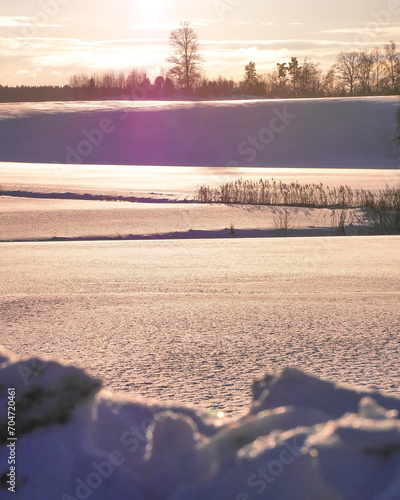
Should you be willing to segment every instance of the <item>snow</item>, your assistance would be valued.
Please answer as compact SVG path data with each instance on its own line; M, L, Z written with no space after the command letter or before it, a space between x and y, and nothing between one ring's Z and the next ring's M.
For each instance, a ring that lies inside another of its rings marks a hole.
M228 422L222 415L211 417L191 407L119 396L100 388L98 379L92 379L83 371L47 360L31 359L18 360L3 350L1 369L0 418L4 423L8 385L15 387L18 410L16 451L18 458L15 494L6 490L10 485L2 482L1 497L24 500L85 499L108 500L113 497L122 500L249 500L253 498L283 500L289 498L300 500L398 500L400 493L400 400L372 391L367 391L322 380L293 369L270 373L255 384L253 401L247 414ZM4 478L10 469L7 463L9 450L3 437L0 447L0 473ZM69 403L66 414L65 397ZM34 418L39 413L43 420ZM32 396L41 393L40 399Z
M14 353L0 353L0 424L5 432L6 386L16 386L18 426L18 491L12 496L24 500L86 499L107 500L252 500L256 498L310 500L398 500L400 496L399 353L400 237L302 237L331 234L331 210L289 209L296 220L290 234L299 238L270 239L280 207L239 207L194 204L193 197L198 184L214 186L242 177L256 180L260 177L376 190L399 183L398 157L393 145L397 97L382 98L328 99L210 103L141 103L125 102L0 104L0 189L9 195L0 197L0 342ZM239 152L240 145L253 135L264 134L278 114L296 115L252 161ZM102 123L104 138L83 161L92 165L65 165L67 146L74 148ZM8 450L3 443L0 447L0 498L9 498L4 485ZM97 195L136 197L136 202L97 201ZM107 119L117 128L105 133ZM357 227L347 225L348 235L357 232ZM233 223L236 236L229 234Z
M275 237L283 234L279 224L279 218L285 211L280 207L251 207L162 203L143 203L86 201L25 199L3 196L1 200L0 224L2 228L0 241L47 241L55 239L61 240L138 239L185 239L232 238L230 227L234 226L234 237ZM327 209L289 208L291 226L287 232L289 236L320 236L336 234L332 218L334 211ZM347 234L355 234L357 230L363 230L356 225L347 227Z
M386 185L394 186L400 182L400 170L328 169L285 169L165 167L85 166L71 168L60 165L37 165L0 163L1 190L0 210L1 241L25 241L61 239L69 240L84 239L117 239L121 238L140 239L169 238L180 239L229 238L231 225L235 228L235 237L272 237L281 235L279 217L285 209L277 207L250 207L214 205L202 205L194 202L197 187L201 184L215 187L240 177L257 181L261 177L287 182L298 181L302 183L321 182L333 187L344 185L371 190L384 189ZM287 234L291 236L323 236L335 234L334 223L334 211L289 207L290 228ZM348 235L362 233L362 229L350 215L345 228ZM136 201L98 201L99 196L113 196Z
M10 188L35 191L39 190L65 193L67 189L80 193L91 192L96 193L133 194L138 196L159 193L172 198L192 197L195 189L204 184L216 187L223 183L233 181L239 178L248 179L257 181L260 177L271 178L288 183L295 181L304 183L321 182L334 188L344 184L351 187L373 190L385 188L386 184L394 185L400 181L400 169L394 169L367 169L295 168L273 168L183 167L128 166L114 165L75 165L19 163L0 162L0 173L2 181L2 189Z
M398 160L393 141L396 128L397 97L354 98L194 102L133 102L125 101L111 102L0 104L0 161L11 162L78 164L201 166L242 166L323 168L398 168Z
M400 264L399 236L388 237L179 240L90 242L6 243L1 244L0 283L0 307L4 329L1 334L2 342L19 356L42 356L61 359L85 369L92 375L103 380L107 388L124 393L129 392L166 401L172 399L232 415L241 415L250 398L249 388L254 376L262 376L266 369L277 370L293 366L320 377L379 389L389 394L400 396L399 345L398 341Z

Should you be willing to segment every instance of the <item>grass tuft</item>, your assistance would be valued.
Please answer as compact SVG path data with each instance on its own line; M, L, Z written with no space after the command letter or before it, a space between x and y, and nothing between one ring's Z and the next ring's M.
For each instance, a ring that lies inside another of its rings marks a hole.
M241 179L223 184L216 188L212 188L204 185L197 188L196 199L202 203L242 204L251 205L307 207L312 208L329 208L338 211L339 218L335 223L339 234L345 235L346 214L342 211L349 209L361 209L357 222L361 224L369 234L400 234L400 185L396 187L387 187L376 192L362 189L352 189L348 185L332 188L317 183L301 184L297 181L289 184L274 180L262 179L257 181L245 180ZM280 224L284 229L287 224Z

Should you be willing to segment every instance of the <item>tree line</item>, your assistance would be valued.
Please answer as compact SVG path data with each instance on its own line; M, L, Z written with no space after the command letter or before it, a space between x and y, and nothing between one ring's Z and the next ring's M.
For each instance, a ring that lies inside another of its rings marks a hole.
M362 96L379 95L393 95L400 94L400 55L395 42L391 42L382 49L343 51L339 53L335 61L327 71L322 71L319 64L307 56L301 61L296 57L291 57L290 61L278 63L273 71L261 75L257 74L255 61L251 61L246 65L243 80L238 82L219 77L216 81L202 78L197 88L198 95L202 97L216 97L228 95L248 95L260 97L276 97L283 98L316 97Z
M165 100L185 97L212 98L239 98L245 96L279 98L387 95L400 94L400 55L395 42L391 42L382 49L377 47L371 50L366 49L340 52L335 61L327 71L321 70L320 64L307 57L300 61L298 57L291 57L290 61L278 63L273 71L263 74L257 74L256 62L251 61L245 66L243 78L239 81L220 76L216 79L209 79L202 71L204 60L201 55L197 33L189 22L183 22L179 27L171 32L169 40L171 52L166 60L171 66L165 74L159 75L151 81L146 71L135 69L127 73L109 70L89 75L83 73L72 75L68 84L62 87L43 86L39 87L4 87L0 85L0 102L14 101L69 100L124 99L136 100L153 99Z

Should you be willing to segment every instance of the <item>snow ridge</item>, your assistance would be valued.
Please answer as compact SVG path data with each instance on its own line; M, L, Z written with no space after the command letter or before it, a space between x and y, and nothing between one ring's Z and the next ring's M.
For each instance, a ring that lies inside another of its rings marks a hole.
M213 418L190 407L119 396L100 389L100 382L79 369L40 359L17 360L3 349L0 353L1 420L4 424L8 386L15 387L19 439L17 445L18 465L14 498L22 500L79 500L92 498L98 500L230 500L271 499L322 500L398 500L400 496L400 400L383 395L321 380L290 368L268 375L253 385L254 400L248 414L234 421L226 422L221 414ZM4 441L0 449L1 498L7 498L8 449Z

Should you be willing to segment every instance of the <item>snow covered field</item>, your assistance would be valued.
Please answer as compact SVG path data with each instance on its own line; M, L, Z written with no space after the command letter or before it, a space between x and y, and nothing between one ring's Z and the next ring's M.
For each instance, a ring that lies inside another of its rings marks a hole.
M130 165L235 166L363 168L397 168L399 163L394 148L393 139L396 127L396 114L399 103L397 96L364 98L196 102L151 102L109 101L101 102L0 104L0 161L46 163Z
M330 379L377 387L387 393L400 396L399 346L398 337L399 328L400 268L399 237L337 238L126 242L8 243L2 244L1 276L7 277L0 284L2 314L8 348L21 356L40 355L64 360L88 369L91 374L102 377L109 388L164 400L171 399L197 404L201 408L219 407L228 413L238 414L249 403L249 389L254 376L262 376L266 370L293 366Z
M193 203L198 185L205 184L213 187L240 178L257 180L261 177L289 182L296 181L303 183L316 182L335 187L345 184L353 188L361 188L372 191L395 185L400 181L400 170L328 169L304 169L232 168L90 166L36 165L0 163L1 187L3 194L0 200L0 241L68 239L169 238L182 239L230 237L230 226L234 227L236 237L261 237L281 235L279 218L284 209L279 207L204 205ZM335 234L333 211L317 209L289 207L290 223L289 236L323 236ZM132 201L98 201L92 198L101 195L122 196ZM351 225L349 220L346 229L347 234L357 234L357 224Z
M380 390L384 395L400 397L399 339L400 323L400 237L332 237L332 210L291 208L293 238L274 238L281 208L194 204L195 187L204 184L214 187L239 177L257 180L261 177L375 190L400 183L399 161L393 145L398 98L368 98L210 103L56 103L0 105L0 342L14 353L14 360L0 357L0 383L17 386L23 432L19 445L19 491L14 497L23 500L68 500L89 497L99 500L249 500L254 498L310 500L396 500L400 499L399 417L400 401L374 393L363 394L342 389L292 370L276 372L290 366L322 378ZM267 138L281 114L288 123L249 162L249 137ZM81 161L92 165L65 165L67 154L75 156L82 141L99 141ZM120 437L147 422L133 454ZM48 362L14 361L36 356L60 360L86 370L89 375ZM117 460L114 452L122 453L122 464L93 471L93 461ZM287 467L278 457L286 450L294 449L293 467ZM100 377L117 394L97 393L99 383L89 377ZM98 201L97 195L135 197L130 201ZM273 369L275 376L257 384L251 393L252 382ZM0 424L4 418L6 392L0 390ZM95 471L101 482L95 488L87 484ZM156 399L152 403L132 401L133 395ZM345 231L354 235L358 228L348 225ZM101 126L103 137L90 133ZM0 447L1 464L7 449Z
M278 236L276 226L281 208L202 205L191 202L200 183L215 186L241 177L255 180L264 177L285 181L314 182L375 190L399 183L400 170L384 168L397 162L392 146L397 98L365 99L328 99L284 101L302 115L301 126L291 133L289 127L277 136L277 144L305 141L303 134L314 135L318 120L324 121L327 132L323 143L316 141L313 148L299 148L295 168L264 168L216 167L218 150L201 147L209 155L204 167L184 167L0 163L1 190L13 196L0 196L0 241L26 241L1 246L2 292L3 333L0 341L20 355L41 354L66 359L102 376L113 389L197 403L202 407L219 406L235 414L246 405L249 384L254 373L261 375L267 367L297 366L318 375L365 385L374 385L389 393L398 394L397 344L390 339L398 325L398 238L325 239L278 241L257 241L248 237ZM18 140L30 133L43 151L43 140L53 152L65 146L65 137L54 124L68 128L72 119L80 124L89 117L129 110L132 127L157 115L168 130L186 134L181 124L193 125L200 134L219 126L231 140L239 123L242 139L264 123L280 101L208 103L94 103L1 105L0 123L16 140L11 143L0 142L0 160L7 159L8 152L36 151L28 141L19 147ZM331 210L292 208L293 221L289 236L332 235ZM342 168L303 168L302 154L323 154ZM100 194L135 198L136 202L95 201L89 197ZM291 163L291 147L280 150L281 165ZM376 154L375 169L349 168L357 155L357 167L369 165ZM164 241L123 242L120 238L143 239L168 239ZM121 151L105 141L97 151ZM260 155L267 165L278 150ZM115 239L115 242L88 241L79 243L79 239ZM26 243L37 240L54 241L43 245ZM174 152L186 155L183 142ZM348 234L355 234L358 228L347 226ZM226 388L226 369L232 385ZM42 125L33 127L33 120L39 120ZM77 240L55 243L56 239ZM188 365L177 360L182 355ZM158 371L150 371L154 361Z

